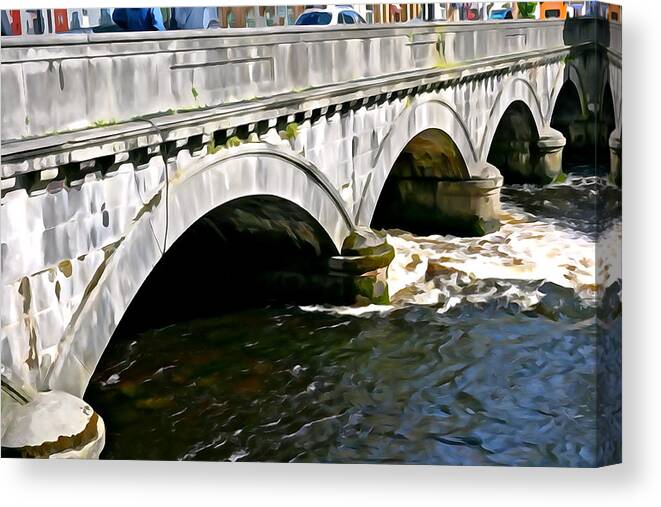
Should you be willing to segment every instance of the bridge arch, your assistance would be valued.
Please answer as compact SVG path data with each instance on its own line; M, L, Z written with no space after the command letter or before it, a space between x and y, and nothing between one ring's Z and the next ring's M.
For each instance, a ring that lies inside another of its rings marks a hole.
M513 104L522 104L527 110L534 123L535 128L538 134L542 132L545 126L543 110L539 99L532 84L524 78L518 77L514 77L506 81L497 95L491 108L488 115L479 151L480 160L486 161L491 150L494 138L499 128L506 113L511 112Z
M130 228L120 241L104 249L105 259L97 269L58 346L58 355L46 378L47 388L63 390L81 397L106 347L139 290L163 258L176 250L178 239L182 238L202 220L207 220L214 211L230 206L235 213L249 213L250 206L258 208L267 206L267 213L259 219L274 220L272 211L284 205L289 212L293 211L303 224L299 232L302 240L317 236L319 248L332 255L340 251L343 241L353 228L353 222L343 207L340 198L327 180L314 166L297 156L256 143L210 155L186 168L183 174L171 178L166 200L164 187L136 216ZM174 298L186 298L189 294L174 294ZM167 245L163 243L167 223ZM285 234L294 235L293 230L284 230Z
M551 122L562 93L567 93L575 91L576 95L578 107L577 113L585 117L589 114L587 103L586 89L582 78L578 68L573 64L569 64L558 72L549 99L549 107L546 116L546 123L550 124Z
M615 107L614 98L611 88L610 83L606 82L603 87L600 99L600 104L597 125L597 147L598 151L597 156L597 163L608 168L610 172L615 174L615 178L620 177L617 168L613 168L613 161L610 153L611 135L616 139L621 139L621 132Z
M464 182L470 180L470 174L466 164L457 146L447 133L438 129L426 129L416 135L407 143L394 163L381 191L370 225L378 229L399 228L418 233L458 233L447 215L448 210L439 196L450 182Z
M444 154L451 160L458 162L449 173L437 175L453 179L466 180L479 175L476 149L470 137L468 128L453 107L446 102L438 99L416 99L412 105L404 109L394 121L391 129L380 144L371 164L372 168L365 183L362 198L356 216L356 223L368 226L372 221L378 203L387 180L401 155L422 133L428 142L426 148L433 149L433 140L439 141L436 147L437 154ZM421 136L418 141L424 140Z
M563 164L567 166L577 163L583 163L593 158L593 149L590 142L589 129L590 122L588 113L583 109L584 103L575 80L567 79L562 85L555 98L550 113L550 126L560 132L565 138L567 142L563 154Z
M536 169L540 157L539 142L541 132L532 112L525 102L518 100L510 103L502 115L492 139L487 158L488 162L499 169L506 181L513 182L525 182L537 180Z
M599 113L600 122L604 123L606 128L609 130L608 135L614 130L619 129L619 120L615 104L615 98L612 92L610 82L606 81L603 85L600 97L600 106Z

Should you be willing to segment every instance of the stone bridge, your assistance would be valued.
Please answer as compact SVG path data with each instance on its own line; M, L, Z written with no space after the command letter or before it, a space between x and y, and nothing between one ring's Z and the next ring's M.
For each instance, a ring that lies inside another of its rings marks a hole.
M62 408L80 398L117 326L139 324L151 307L154 318L214 298L208 289L235 283L237 297L252 298L257 288L268 298L276 294L329 302L388 301L382 274L394 254L377 230L386 227L466 235L486 234L498 228L499 194L503 179L544 184L562 176L562 156L595 159L620 180L621 121L621 27L601 19L350 27L320 31L307 28L106 34L3 38L1 51L2 105L2 148L1 263L3 380L20 408L3 411L4 446L25 448L33 455L56 453L45 435L28 438L17 428L26 399L42 400L44 391L63 392ZM92 411L81 401L75 410Z

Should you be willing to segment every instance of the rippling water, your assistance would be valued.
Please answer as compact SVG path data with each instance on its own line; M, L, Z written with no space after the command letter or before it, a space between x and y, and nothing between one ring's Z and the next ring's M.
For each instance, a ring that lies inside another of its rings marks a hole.
M618 248L621 237L620 190L578 168L564 184L547 187L517 186L503 189L502 230L482 238L420 237L401 231L389 231L389 240L398 253L389 270L391 306L347 307L311 306L273 306L187 322L147 332L111 344L85 396L105 420L108 430L105 458L391 463L490 464L541 466L592 466L602 458L596 429L600 415L611 415L620 409L598 400L597 381L617 391L619 372L602 374L596 348L602 344L602 361L619 363L616 326L596 327L596 318L619 325L620 316ZM595 195L600 190L606 204L595 210Z

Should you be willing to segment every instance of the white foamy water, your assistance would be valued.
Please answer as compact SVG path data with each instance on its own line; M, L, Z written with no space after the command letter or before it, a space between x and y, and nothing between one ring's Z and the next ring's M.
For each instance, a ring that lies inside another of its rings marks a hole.
M595 267L595 243L582 234L539 221L522 212L512 210L503 212L501 217L502 225L499 231L480 238L461 238L450 236L434 236L420 237L401 231L391 231L387 239L396 249L397 255L389 269L388 280L393 301L407 302L421 304L437 304L445 301L449 308L460 301L462 289L481 280L516 280L523 281L544 280L573 289L584 298L593 299L597 293L594 281ZM522 293L512 286L508 295L523 307L527 307L538 302L538 293ZM496 289L490 285L484 291L465 296L471 302L485 301L496 293Z
M572 290L587 303L594 304L599 291L621 278L620 246L622 234L621 223L616 223L600 235L599 244L589 234L576 230L557 219L540 219L512 204L504 203L501 215L501 227L499 231L482 237L462 238L446 235L419 236L400 230L388 230L388 242L396 249L396 255L388 269L388 284L392 304L387 306L344 307L310 306L302 307L308 311L324 311L346 315L370 314L376 312L386 313L394 308L412 304L433 305L442 313L461 303L482 303L497 299L504 304L514 303L525 310L537 304L543 295L537 290L542 282L550 282ZM596 193L597 177L570 177L561 186L578 188L589 198ZM553 203L539 199L544 207L552 207Z

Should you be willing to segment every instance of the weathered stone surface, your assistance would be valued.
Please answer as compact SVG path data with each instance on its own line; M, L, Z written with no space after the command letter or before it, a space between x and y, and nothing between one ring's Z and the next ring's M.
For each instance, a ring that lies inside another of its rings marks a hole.
M535 166L532 180L535 180L543 184L550 183L562 173L562 154L566 141L563 135L555 129L547 128L541 134L537 144L539 152L539 158Z
M386 271L395 254L394 248L387 243L385 234L363 227L357 227L344 241L340 255L332 257L327 261L331 279L339 284L345 302L351 304L389 304L389 298Z
M466 181L448 181L429 178L425 179L405 178L397 179L388 196L393 206L380 220L396 222L398 227L426 234L442 231L459 236L478 236L499 230L500 190L503 180L501 176L489 179L474 179Z
M59 391L39 392L26 404L16 403L3 396L3 423L7 425L3 429L2 446L14 451L24 457L46 458L51 457L78 457L97 458L104 445L105 437L105 429L102 420L86 402L70 394Z

